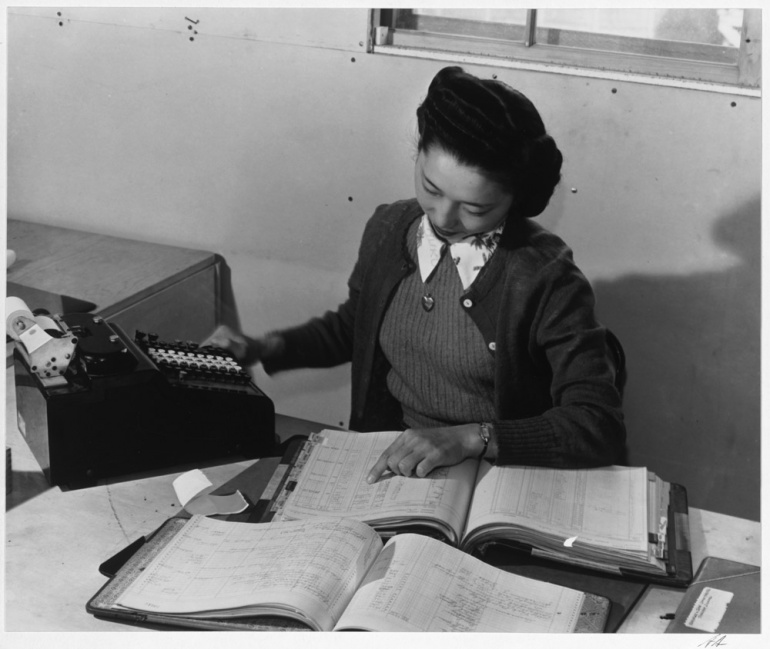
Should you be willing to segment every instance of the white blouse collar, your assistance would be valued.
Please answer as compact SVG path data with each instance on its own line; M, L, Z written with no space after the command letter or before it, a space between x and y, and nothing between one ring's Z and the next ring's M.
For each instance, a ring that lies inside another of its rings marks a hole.
M464 289L468 288L475 279L481 269L491 257L499 243L502 233L504 222L492 231L477 234L463 235L447 240L439 237L435 232L426 214L423 214L417 230L417 255L422 281L426 282L434 271L448 246L448 248L459 274Z

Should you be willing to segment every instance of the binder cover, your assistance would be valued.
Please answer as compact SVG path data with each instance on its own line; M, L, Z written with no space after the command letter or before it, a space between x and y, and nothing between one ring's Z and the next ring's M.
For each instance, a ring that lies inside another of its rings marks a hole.
M702 562L693 581L676 611L674 619L666 629L666 633L760 633L760 567L714 557L706 557Z

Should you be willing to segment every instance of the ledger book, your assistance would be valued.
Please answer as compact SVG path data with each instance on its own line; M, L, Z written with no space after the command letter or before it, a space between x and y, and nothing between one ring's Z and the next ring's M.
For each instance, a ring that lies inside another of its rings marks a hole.
M387 473L371 486L366 480L369 469L400 432L358 433L325 429L311 436L299 455L294 469L285 484L281 505L274 516L276 520L307 520L319 515L358 519L371 525L386 538L400 532L413 531L437 537L467 553L481 556L490 542L526 550L536 556L580 566L684 587L692 579L686 497L682 486L666 482L645 468L613 466L587 469L558 469L522 466L498 466L470 458L457 465L437 468L424 478L398 476Z
M155 555L125 575L105 594L101 593L88 606L97 615L129 619L132 613L143 615L138 621L204 628L237 628L238 618L250 621L243 628L266 628L264 620L290 619L313 630L547 632L601 631L609 607L606 600L571 589L511 574L489 565L442 542L423 535L403 534L384 542L369 525L350 519L317 518L303 522L245 523L195 516L187 521L172 519L172 529Z

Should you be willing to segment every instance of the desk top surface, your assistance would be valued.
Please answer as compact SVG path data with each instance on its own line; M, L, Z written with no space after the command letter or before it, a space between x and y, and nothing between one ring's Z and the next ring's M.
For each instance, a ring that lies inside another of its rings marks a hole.
M7 272L8 294L23 298L31 309L43 307L54 313L88 309L106 316L117 311L130 301L136 301L147 295L157 292L179 280L215 263L216 255L210 252L128 239L17 220L8 219L7 248L16 251L17 259Z
M265 463L267 472L278 463L276 458L250 460L217 466L179 467L172 473L158 473L107 482L91 488L67 491L48 485L37 463L16 426L12 368L6 369L6 445L12 449L13 490L6 499L6 594L5 631L140 631L144 629L96 619L85 611L85 604L107 580L98 571L99 564L138 538L152 531L181 510L171 483L179 474L191 468L201 468L214 485L222 485L257 462ZM697 509L690 509L690 526L693 564L696 568L705 556L716 556L757 565L761 564L760 523ZM621 633L662 633L669 623L659 616L675 611L685 592L680 589L650 586L620 628ZM279 415L276 429L282 439L322 429L321 424Z

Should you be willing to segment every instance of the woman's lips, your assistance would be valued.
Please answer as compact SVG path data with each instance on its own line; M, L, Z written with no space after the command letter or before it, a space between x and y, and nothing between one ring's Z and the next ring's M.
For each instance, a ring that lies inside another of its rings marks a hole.
M437 234L438 234L443 237L448 238L455 236L461 233L457 232L456 232L444 230L434 225L433 227Z

